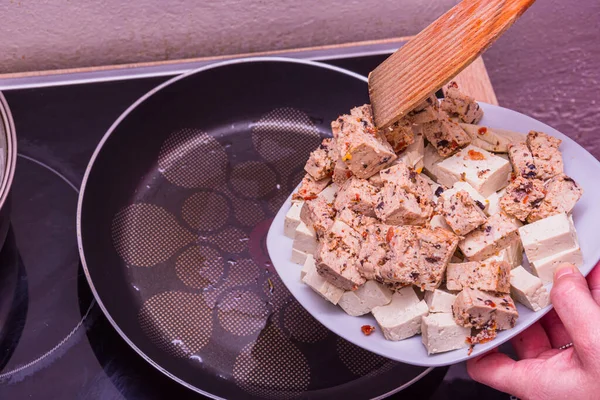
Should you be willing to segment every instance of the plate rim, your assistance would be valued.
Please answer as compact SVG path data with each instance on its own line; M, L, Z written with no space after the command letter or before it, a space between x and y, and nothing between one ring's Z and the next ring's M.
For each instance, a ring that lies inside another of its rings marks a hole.
M111 125L96 146L86 168L81 184L77 203L76 220L76 229L78 250L85 277L96 302L109 322L122 339L139 355L147 362L170 379L195 392L213 399L222 400L226 399L196 387L177 376L161 366L149 356L131 340L119 326L108 311L93 283L88 267L84 249L81 228L81 220L86 187L90 174L99 155L105 144L125 118L146 100L163 89L190 76L209 70L231 65L261 62L286 63L305 65L326 69L352 77L367 83L369 78L340 67L316 61L283 57L269 56L267 57L244 57L212 63L173 77L150 90L133 103L124 111L119 116ZM416 383L432 371L434 367L429 367L411 380L396 388L373 399L382 399L390 396Z
M390 353L382 350L376 351L371 348L364 347L359 341L353 340L342 332L342 329L324 320L321 315L317 316L314 312L305 307L303 302L298 299L295 294L293 289L289 286L286 279L281 278L282 281L298 301L310 314L327 328L339 336L352 343L366 350L390 359L403 363L424 367L442 367L452 365L477 357L477 356L500 346L528 328L553 309L552 303L541 310L535 311L536 317L525 323L522 328L511 333L507 333L506 337L500 340L496 339L488 343L494 343L494 346L489 346L482 345L480 348L485 346L485 350L473 351L472 355L463 355L447 361L436 361L435 354L423 358L423 362L396 356L390 358ZM591 164L595 164L600 170L600 160L596 159L590 152L574 140L558 130L532 117L514 110L499 106L483 102L477 102L487 108L497 109L500 112L507 112L515 114L540 124L549 130L557 132L562 135L561 140L564 142L570 143L569 146L576 146L585 153L585 157L589 159ZM286 200L286 201L277 213L269 230L267 237L267 249L270 256L276 245L281 243L276 236L279 230L283 233L283 223L287 209L290 204L292 193ZM594 262L592 268L583 274L586 277L596 264L600 261L600 252L597 258ZM273 262L275 270L279 273L279 268L286 268L274 262L274 257L269 256ZM460 349L438 354L446 354L460 351L461 349ZM342 309L335 310L343 313ZM348 315L345 316L349 318L355 318ZM290 241L292 240L286 237L284 238ZM510 332L509 329L504 332Z

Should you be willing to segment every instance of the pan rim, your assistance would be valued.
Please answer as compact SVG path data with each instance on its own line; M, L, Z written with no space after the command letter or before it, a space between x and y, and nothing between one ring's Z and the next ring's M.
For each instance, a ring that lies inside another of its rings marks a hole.
M4 174L0 188L0 208L4 207L7 201L14 178L16 166L17 154L17 148L16 129L10 108L7 101L2 92L0 92L0 123L4 124L6 132L6 162Z
M81 219L83 203L88 179L96 160L104 145L124 119L134 110L149 98L164 88L190 76L198 73L216 68L232 65L259 62L288 63L306 65L326 69L346 75L368 83L368 78L364 76L342 68L320 62L282 57L246 57L218 62L198 68L172 78L152 89L137 100L122 113L109 128L97 145L87 166L81 183L77 206L76 219L76 228L78 249L83 270L95 300L112 326L126 343L147 362L163 374L176 382L193 391L213 399L224 399L190 384L162 367L134 343L121 329L115 321L103 303L94 285L89 272L83 248L81 229ZM376 400L388 397L410 386L420 380L432 371L435 367L429 367L414 378L393 390L372 399Z

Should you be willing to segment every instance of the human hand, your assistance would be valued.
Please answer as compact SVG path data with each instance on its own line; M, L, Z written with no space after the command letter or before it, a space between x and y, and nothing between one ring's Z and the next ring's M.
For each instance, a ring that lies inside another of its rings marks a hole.
M468 361L467 366L468 373L474 380L523 399L600 399L600 262L590 273L586 280L577 268L569 265L562 266L555 274L554 284L550 294L554 309L528 329L513 338L511 342L520 360L516 362L506 355L494 350ZM557 348L572 342L573 346L562 351Z

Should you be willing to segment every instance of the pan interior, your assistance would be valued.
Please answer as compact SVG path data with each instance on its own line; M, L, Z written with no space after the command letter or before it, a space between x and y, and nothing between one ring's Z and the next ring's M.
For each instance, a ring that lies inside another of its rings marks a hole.
M147 98L120 121L97 154L86 182L81 205L80 235L89 279L103 308L120 332L146 359L192 389L224 398L283 398L300 396L329 397L333 394L374 397L390 392L417 377L426 369L395 363L354 346L325 329L294 300L273 269L265 247L265 239L273 217L304 174L303 167L308 155L330 132L329 123L335 116L367 101L365 83L353 77L312 65L266 61L222 66L180 79Z

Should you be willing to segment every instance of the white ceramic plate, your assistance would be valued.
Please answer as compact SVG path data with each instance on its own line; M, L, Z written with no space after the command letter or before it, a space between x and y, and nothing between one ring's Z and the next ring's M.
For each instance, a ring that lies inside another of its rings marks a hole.
M420 335L405 340L396 342L385 340L372 314L360 317L349 316L339 307L328 302L322 298L300 280L300 266L290 262L293 240L285 237L283 232L285 215L290 207L290 196L273 221L267 237L267 248L272 261L283 282L304 308L326 327L343 338L367 350L397 361L420 366L443 366L459 362L478 355L498 346L528 327L549 311L551 306L536 312L518 304L519 317L513 329L499 332L496 339L488 343L476 345L470 357L466 348L428 356ZM584 258L584 265L580 268L584 275L588 274L600 258L600 235L598 235L598 224L600 220L600 185L598 184L600 175L600 163L592 155L571 139L545 124L517 112L488 104L481 104L485 112L485 116L479 124L494 128L501 128L521 132L525 134L531 130L541 131L562 139L561 149L565 165L565 172L583 187L584 194L573 211L574 220ZM376 332L368 337L362 334L361 325L369 324L377 327Z

